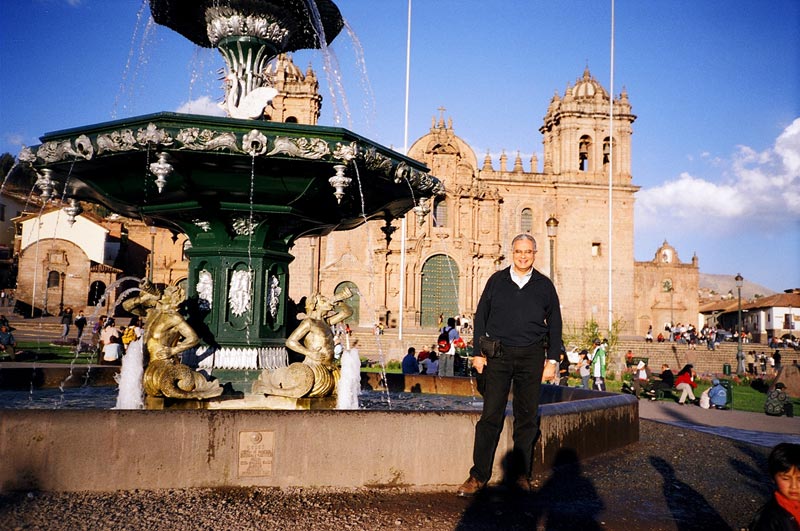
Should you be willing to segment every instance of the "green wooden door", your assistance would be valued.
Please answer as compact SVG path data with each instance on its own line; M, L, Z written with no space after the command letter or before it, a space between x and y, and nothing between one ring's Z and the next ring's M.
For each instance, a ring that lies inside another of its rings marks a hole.
M353 314L342 323L350 324L352 326L359 326L360 320L360 292L355 284L349 281L346 281L339 284L334 290L334 294L337 295L347 287L351 290L352 296L344 302L350 306L353 310Z
M456 261L445 255L434 255L425 262L422 269L421 304L421 327L437 327L439 320L439 314L443 315L445 324L448 317L454 317L459 314L458 301L458 288L459 270Z

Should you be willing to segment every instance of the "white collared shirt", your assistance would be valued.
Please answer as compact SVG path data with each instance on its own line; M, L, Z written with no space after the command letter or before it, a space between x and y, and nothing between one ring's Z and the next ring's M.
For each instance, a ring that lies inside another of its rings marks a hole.
M531 278L533 269L532 266L527 273L523 275L519 275L516 271L513 265L510 269L511 278L519 287L521 289L526 285Z

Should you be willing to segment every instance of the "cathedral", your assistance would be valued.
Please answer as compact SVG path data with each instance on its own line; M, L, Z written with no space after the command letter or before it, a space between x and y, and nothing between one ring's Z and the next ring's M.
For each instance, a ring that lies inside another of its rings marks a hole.
M611 97L586 67L582 75L548 103L541 126L543 160L522 161L518 151L511 161L505 151L496 162L487 153L482 160L458 134L453 119L440 110L427 133L413 143L407 155L424 163L444 184L447 192L432 204L422 202L402 220L369 222L352 230L299 239L291 250L289 297L296 302L317 291L328 295L350 287L354 312L349 326L419 329L439 326L440 320L456 316L470 320L489 275L511 263L510 242L517 233L529 233L537 240L536 268L554 281L559 293L567 335L593 320L603 329L613 328L624 335L644 335L650 326L659 331L668 323L698 323L698 257L685 264L666 240L648 262L634 261L634 203L637 190L631 175L632 108L625 90L613 100L613 144L608 113ZM120 253L95 258L87 242L72 242L53 234L43 247L18 235L15 243L19 267L17 293L19 301L47 300L42 309L53 313L66 304L76 310L95 304L92 293L104 292L116 277L148 275L158 285L187 283L186 236L146 227L138 221L121 219L91 221L109 233L98 245L120 242ZM269 120L316 125L322 104L318 80L310 67L304 72L283 54L270 67L268 74L279 93L264 113ZM36 221L24 216L15 219L23 236L22 224ZM141 270L128 270L131 263L141 263Z
M488 154L480 161L471 147L458 135L451 117L434 116L429 132L414 142L407 155L426 164L446 186L447 196L406 216L405 223L372 221L354 230L298 240L292 251L290 295L295 301L312 292L334 293L349 286L357 296L350 300L357 310L353 318L355 325L395 327L413 328L438 326L441 317L460 316L469 319L475 310L484 285L491 274L510 264L510 242L517 233L529 233L537 240L536 268L553 279L559 293L566 328L578 329L592 319L604 330L612 324L624 335L643 335L651 324L656 330L671 322L697 322L698 258L685 265L666 240L650 262L634 262L634 200L639 187L632 183L631 167L632 109L626 91L614 98L613 143L608 114L611 97L586 68L582 76L550 100L541 126L543 161L534 156L525 165L518 152L511 162L505 152L494 162ZM308 100L308 86L302 82L318 83L310 71L304 75L283 55L276 64L277 72L291 72L292 83L305 88L298 97ZM290 106L293 96L286 92L280 102L274 102L272 116L286 115L280 105ZM299 120L302 113L298 111L289 118ZM608 283L614 287L610 301ZM609 194L609 170L612 184Z

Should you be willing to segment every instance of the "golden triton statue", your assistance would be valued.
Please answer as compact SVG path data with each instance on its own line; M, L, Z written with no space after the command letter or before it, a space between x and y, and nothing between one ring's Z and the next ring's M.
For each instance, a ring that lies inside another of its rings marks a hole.
M184 290L177 286L169 286L162 291L145 279L140 282L141 291L138 296L124 301L123 306L128 312L145 316L144 342L149 361L144 373L144 389L147 396L186 399L204 399L216 397L222 394L223 388L216 382L208 381L204 375L179 362L183 352L200 344L200 338L179 312L179 306L185 298Z
M287 367L263 371L258 380L253 385L253 393L281 396L293 398L314 397L325 397L332 394L338 381L339 372L334 363L334 340L331 327L345 320L353 314L352 308L343 301L353 296L350 290L346 288L331 300L318 293L308 298L306 304L306 317L286 340L286 347L306 357L302 362L293 363Z

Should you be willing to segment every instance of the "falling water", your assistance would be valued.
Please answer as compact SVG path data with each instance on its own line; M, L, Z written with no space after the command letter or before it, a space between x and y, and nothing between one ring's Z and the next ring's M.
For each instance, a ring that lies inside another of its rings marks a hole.
M361 382L360 373L360 360L356 349L351 349L348 344L348 348L344 350L341 359L341 373L337 390L337 402L336 407L341 410L352 409L359 409L359 403L358 396L360 389Z
M341 72L337 57L327 44L324 28L318 8L316 4L315 0L305 0L310 14L310 21L317 35L323 59L323 67L328 83L334 122L338 126L341 122L341 117L338 105L337 93L341 95L342 105L347 121L348 127L352 128L351 114L349 108L342 83Z
M131 108L133 105L133 92L130 88L135 86L140 71L148 62L146 54L149 41L153 34L156 26L155 22L149 14L148 8L149 4L148 0L143 0L137 14L137 19L131 39L131 43L122 78L119 89L115 98L111 113L111 118L116 120L118 107L122 98L128 96ZM142 37L136 54L136 43L146 13L146 21L142 33ZM138 56L135 68L132 69L132 63L135 55ZM123 104L123 111L128 111L128 105Z
M117 381L119 385L119 393L117 399L116 406L112 409L142 409L144 405L143 398L144 348L142 337L128 344L125 355L122 360L122 367Z
M367 71L363 47L355 32L350 25L347 20L343 18L343 22L348 36L352 43L356 61L356 65L359 72L359 81L365 97L363 101L363 110L367 127L367 132L372 131L372 127L375 121L376 106L374 93L368 76Z

